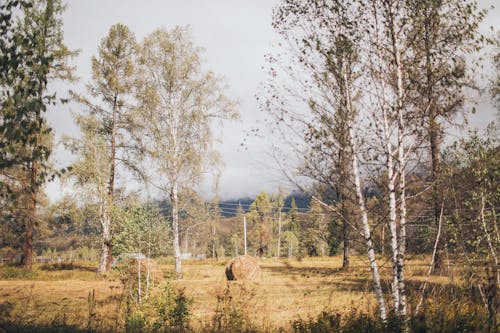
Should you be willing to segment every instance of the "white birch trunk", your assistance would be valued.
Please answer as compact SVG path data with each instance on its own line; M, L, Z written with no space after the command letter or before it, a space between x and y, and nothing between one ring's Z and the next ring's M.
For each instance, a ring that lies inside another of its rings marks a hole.
M181 253L179 241L179 230L178 207L178 187L176 183L174 183L171 188L170 198L171 202L171 214L172 224L173 240L174 254L175 264L174 266L177 279L182 279L182 268Z
M388 206L389 210L388 222L390 234L390 240L392 255L392 277L391 288L395 312L398 311L400 304L400 297L398 273L399 243L398 245L399 240L397 228L397 215L396 192L396 183L395 166L393 154L393 148L391 142L391 133L388 113L383 102L381 108L382 114L384 146L386 157L387 178L388 182L389 198ZM380 62L383 58L381 52L381 48L379 36L378 23L378 11L376 2L372 2L372 8L375 25L375 41L377 57ZM380 79L381 89L381 98L386 99L386 86L384 80ZM378 74L379 76L384 71L381 65ZM384 244L381 245L383 250Z
M397 275L399 299L399 307L394 309L402 318L406 319L406 301L404 277L404 258L406 246L406 195L405 191L406 187L405 176L406 154L405 149L405 136L404 109L403 100L404 96L403 79L403 66L401 59L400 51L397 42L394 21L395 20L391 19L392 46L395 59L397 82L397 97L398 149L398 168L399 180L400 202L399 231L398 240L397 263ZM392 13L392 6L390 6L391 10L390 13L391 17L395 17Z
M362 220L363 234L366 244L368 256L370 263L370 268L372 272L372 277L374 285L374 290L379 310L379 315L383 323L385 323L387 319L387 314L385 302L383 295L383 291L381 286L379 273L372 241L370 227L368 221L367 213L365 205L364 198L361 187L360 175L357 156L358 150L354 137L352 120L348 119L349 136L348 140L351 148L352 170L354 178L355 188ZM344 72L344 80L346 96L346 106L348 109L348 113L352 118L355 114L352 106L352 102L350 94L350 87L346 69Z
M380 281L380 277L374 251L373 244L372 244L370 228L368 222L367 213L361 188L358 164L356 153L356 148L352 141L352 129L350 129L350 136L351 144L353 147L352 167L354 176L356 192L358 200L358 203L362 219L363 235L365 239L370 264L370 268L372 272L372 277L374 285L374 289L377 302L379 309L379 315L382 321L386 323L387 315L384 297Z
M391 243L392 257L392 270L393 278L391 283L393 300L395 309L399 309L400 299L398 273L398 254L399 250L398 245L397 220L396 193L395 186L394 163L392 153L392 146L390 141L389 126L386 112L384 107L383 111L384 131L384 138L386 142L386 152L387 158L386 162L388 179L389 201L389 227Z

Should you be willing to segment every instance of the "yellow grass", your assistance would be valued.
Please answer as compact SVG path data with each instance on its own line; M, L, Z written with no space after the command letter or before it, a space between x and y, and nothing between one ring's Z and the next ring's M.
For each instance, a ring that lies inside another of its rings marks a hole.
M255 294L250 301L248 310L261 322L269 322L276 327L289 325L290 321L299 317L305 318L316 315L325 309L331 309L341 312L348 312L354 308L364 311L374 311L375 303L371 287L371 275L365 258L360 256L351 258L351 270L341 271L342 257L310 259L301 261L287 260L262 259L258 261L262 271L260 281L245 283L246 288ZM36 280L0 280L0 306L10 306L10 316L27 316L42 309L46 317L54 320L63 315L65 323L85 327L89 317L89 294L94 293L96 302L95 311L104 324L112 327L117 318L118 309L126 306L119 302L124 288L117 274L112 274L107 278L97 278L94 273L94 266L87 265L75 265L73 269L41 270L37 267ZM183 265L184 279L173 283L176 288L184 288L187 295L193 298L191 323L199 327L205 325L210 321L216 307L217 297L227 285L236 287L243 282L227 282L224 273L224 262L204 261L185 261ZM409 283L424 281L428 265L428 258L414 258L408 263L407 276ZM380 261L386 289L388 285L391 264ZM441 284L450 283L450 277L432 276L431 282ZM160 266L165 275L172 271L172 265ZM0 266L0 271L7 268Z

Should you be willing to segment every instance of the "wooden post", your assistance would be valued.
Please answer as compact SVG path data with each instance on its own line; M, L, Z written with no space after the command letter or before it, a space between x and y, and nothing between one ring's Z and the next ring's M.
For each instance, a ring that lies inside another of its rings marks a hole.
M243 215L244 229L244 254L247 255L247 236L246 219L246 214Z

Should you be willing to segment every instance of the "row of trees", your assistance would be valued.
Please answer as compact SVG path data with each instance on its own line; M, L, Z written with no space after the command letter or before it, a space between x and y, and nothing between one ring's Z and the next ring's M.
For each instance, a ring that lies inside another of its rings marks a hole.
M234 102L225 96L225 84L213 72L201 70L201 49L192 44L188 29L177 27L171 30L158 29L138 43L127 26L115 24L99 45L98 54L92 58L92 80L88 83L86 92L71 92L71 98L81 106L81 111L74 113L75 120L81 131L81 137L65 138L66 147L78 157L66 178L81 189L81 196L94 206L101 225L102 240L98 274L104 274L110 267L117 216L128 189L123 181L133 177L158 190L171 201L170 215L177 275L181 277L181 257L179 241L179 192L196 184L203 173L218 165L218 156L210 146L217 135L213 130L214 123L238 117ZM49 162L52 145L52 131L46 123L45 110L57 101L55 95L48 90L49 84L57 79L69 79L71 71L66 62L72 54L63 43L61 15L64 9L60 0L28 1L9 0L1 5L1 62L2 66L1 89L2 96L1 139L1 154L2 216L24 238L24 265L31 268L35 225L39 222L38 210L45 182L58 174Z
M480 51L486 40L477 30L486 12L478 10L476 1L443 0L396 1L392 0L326 1L309 0L305 1L284 0L274 12L273 26L284 39L283 53L268 56L270 80L266 86L267 98L262 102L263 109L275 118L278 130L287 138L293 133L300 144L293 146L303 164L297 175L306 177L333 191L336 197L332 204L320 197L314 198L336 214L343 223L344 266L349 266L349 241L353 232L364 238L371 269L380 318L385 322L388 312L382 288L374 246L374 227L388 228L392 269L391 295L394 312L405 323L407 314L405 278L405 258L409 224L422 208L433 212L432 227L441 230L442 212L450 207L444 180L443 150L442 143L449 125L455 124L456 115L470 108L465 99L466 89L478 89L474 79L476 69L468 57ZM490 249L488 256L495 258L492 268L497 272L496 250L500 244L490 236L497 226L494 219L481 229ZM442 269L444 241L437 241L434 253L435 268ZM497 202L491 201L479 211L489 207L495 212ZM290 179L297 179L295 175L287 172ZM374 197L376 202L370 202L369 197ZM498 180L493 174L495 186Z

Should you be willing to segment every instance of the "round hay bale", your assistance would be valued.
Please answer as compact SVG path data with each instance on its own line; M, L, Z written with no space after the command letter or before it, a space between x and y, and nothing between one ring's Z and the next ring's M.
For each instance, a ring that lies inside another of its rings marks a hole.
M236 280L257 280L260 276L260 268L257 263L252 257L246 256L240 256L231 260L227 263L225 272L227 279L231 281Z

